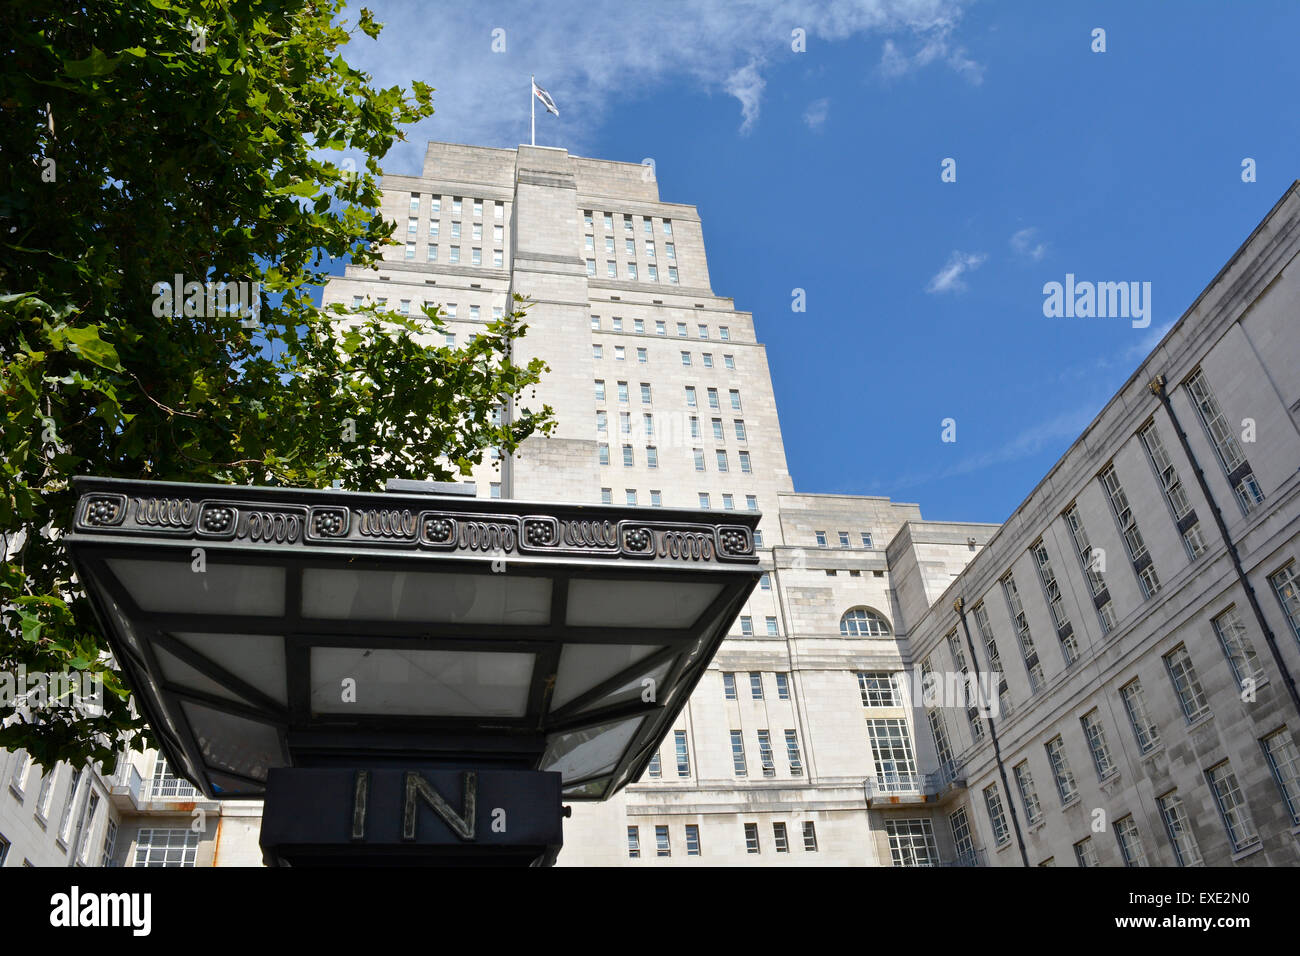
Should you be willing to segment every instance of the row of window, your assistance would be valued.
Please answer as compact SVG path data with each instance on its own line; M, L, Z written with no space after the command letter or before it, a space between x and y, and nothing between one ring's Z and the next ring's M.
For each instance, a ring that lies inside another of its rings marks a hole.
M60 846L67 852L72 835L73 814L86 777L83 771L73 769L56 834ZM13 753L13 762L8 787L20 801L24 799L31 769L35 767L25 749ZM42 773L41 786L37 796L34 815L43 828L48 817L53 791L56 769ZM99 791L92 789L88 795L82 818L84 830L88 832L94 827L101 801ZM101 848L99 865L108 866L112 856L116 837L116 824L110 817L107 822L104 844ZM93 852L88 842L80 848L79 863L91 863ZM0 852L7 853L8 843L0 837ZM0 855L0 866L4 860Z
M633 318L632 331L637 334L646 334L645 319ZM709 325L700 322L697 326L698 339L708 340L710 336ZM655 332L657 336L667 336L667 328L665 320L654 320ZM615 332L625 332L623 317L613 316L611 328ZM676 322L676 333L677 337L688 337L688 324L684 322ZM730 341L729 326L718 326L718 333L720 341ZM601 316L592 314L591 319L591 328L598 331L602 329ZM727 368L734 368L733 356L725 355L724 359Z
M1263 500L1263 495L1202 371L1198 369L1187 381L1187 388L1245 515ZM1178 529L1190 561L1195 560L1208 549L1199 522L1154 420L1140 428L1138 435L1159 482L1172 519ZM1159 594L1162 584L1113 460L1097 476L1144 600ZM1102 635L1109 634L1119 622L1105 577L1107 571L1104 550L1093 547L1076 501L1062 512L1081 574L1087 582ZM1029 549L1067 669L1080 659L1080 647L1062 597L1062 589L1044 541L1040 536ZM1044 671L1014 574L1008 571L1000 581L1033 694L1045 685ZM1296 635L1300 641L1300 607L1297 602L1294 572L1285 567L1270 578ZM1002 670L983 602L972 609L994 671Z
M850 533L845 531L838 531L838 547L846 549L854 547L851 541ZM869 532L859 532L862 549L873 549L873 535ZM827 531L815 531L815 538L818 548L828 548Z
M755 632L754 629L753 617L748 615L743 615L739 618L742 636L753 636ZM769 636L778 636L779 633L776 616L765 616L765 633Z
M412 216L408 221L407 233L409 242L413 242L418 233L418 218ZM439 238L441 234L441 223L435 219L429 222L428 238ZM461 222L457 220L450 223L450 238L457 239L462 238ZM472 223L470 239L477 241L483 239L483 226L478 223ZM493 241L501 244L504 240L504 227L500 225L494 225L492 235Z
M640 271L636 262L626 262L625 267L625 279L630 280L637 280L640 276ZM645 275L646 281L659 282L660 278L657 264L652 263L646 266ZM606 260L606 278L618 278L617 262L613 260ZM671 265L668 269L667 282L675 285L680 283L678 269ZM595 259L586 259L586 272L589 277L594 277L597 273L597 265ZM413 254L407 257L412 258Z
M654 825L654 856L659 857L672 857L672 847L669 825ZM698 824L685 824L684 829L686 856L698 856L703 855ZM773 846L776 853L790 853L790 841L786 822L777 821L772 823L773 831ZM743 823L743 829L746 852L750 854L761 854L761 847L758 823ZM800 827L804 852L818 852L818 846L815 823L811 821L803 821ZM630 825L626 828L629 858L642 858L642 849L639 826Z
M443 315L448 318L458 318L458 303L444 303L439 305ZM413 299L400 299L397 312L406 316L411 313ZM481 319L481 306L475 304L468 307L468 320L477 321ZM366 297L362 295L354 295L352 299L352 309L357 310L362 308ZM493 320L501 319L504 314L504 306L494 306L490 308ZM376 300L378 308L385 309L389 300L385 297L380 297ZM424 300L420 306L421 310L426 306L439 304Z
M656 423L652 413L644 412L641 417L639 437L649 439L656 437ZM596 412L596 430L598 435L607 435L609 431L609 416L606 410L599 408ZM732 428L736 441L748 442L748 430L744 419L732 419ZM619 412L619 432L624 435L634 435L632 414L628 412ZM719 417L711 420L713 439L720 442L726 442L726 431L723 419ZM690 438L701 439L700 421L697 416L689 416L688 422ZM741 463L748 460L748 451Z
M630 213L620 214L605 212L601 214L604 232L615 232L615 215L620 215L624 234L632 235L636 231L634 226L637 217ZM654 234L653 217L646 216L641 218L643 235L650 236ZM595 215L591 209L584 210L584 226L589 230L594 231ZM664 217L661 221L662 234L669 239L673 236L672 220Z
M628 404L630 392L627 381L616 381L616 397L620 404ZM594 381L595 400L601 404L606 401L607 392L605 380L598 379ZM721 409L720 397L718 388L708 387L706 391L709 407L713 409ZM739 389L728 389L730 407L737 412L743 410ZM650 383L640 382L640 398L642 404L652 404L652 389ZM697 392L695 386L685 386L686 403L689 408L698 407Z
M426 262L440 262L440 253L439 244L431 242L426 244ZM447 264L461 264L461 245L450 245L448 249ZM483 247L471 247L469 264L473 266L483 266ZM411 262L417 258L417 243L413 241L405 242L404 259ZM492 249L492 266L499 269L504 267L504 253L502 248Z
M748 682L751 700L765 700L763 672L748 672ZM774 672L775 687L777 692L777 700L790 700L789 674L785 672ZM723 672L724 700L738 700L736 672ZM768 618L772 629L771 633L775 633L776 618Z
M649 365L648 347L634 347L638 364ZM626 361L627 357L626 347L621 345L615 345L612 352L614 361ZM593 360L603 360L605 356L605 346L601 343L593 343ZM710 369L715 367L713 353L701 353L703 368ZM692 367L692 353L685 351L680 352L682 366ZM726 353L723 357L725 369L735 370L734 356Z
M657 256L657 247L654 239L644 239L643 244L644 259L655 260ZM637 247L635 238L625 237L623 249L624 255L630 259L637 257ZM616 242L614 236L605 236L604 241L604 250L607 255L614 255L616 251ZM664 242L665 259L676 262L675 247L674 242ZM589 253L594 253L596 248L595 238L593 234L587 233L585 237L584 248Z
M673 735L673 749L675 773L678 778L689 778L691 773L686 730L674 730ZM776 769L771 732L767 729L758 729L757 736L761 771L764 777L776 777ZM790 776L803 776L802 758L797 733L794 729L785 729L783 736L787 763ZM738 777L748 777L748 765L743 734L741 730L731 730L730 737L734 774ZM658 749L653 754L647 768L647 776L651 779L663 779L663 762ZM734 675L726 674L733 679L731 686L732 696L728 699L734 699ZM761 674L752 674L751 679L761 679Z
M443 201L445 197L440 194L431 194L430 199L430 216L435 217L441 215L443 210ZM411 192L409 202L409 216L419 216L422 198L420 192ZM459 217L463 214L464 197L458 196L452 196L449 203L451 215ZM490 200L486 202L492 207L492 217L499 222L504 221L504 203ZM484 210L484 200L477 198L471 198L473 218L478 219L483 218Z

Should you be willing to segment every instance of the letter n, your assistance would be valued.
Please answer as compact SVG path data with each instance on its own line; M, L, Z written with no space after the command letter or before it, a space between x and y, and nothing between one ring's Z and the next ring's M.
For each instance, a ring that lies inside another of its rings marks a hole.
M405 776L403 819L403 841L414 841L416 834L417 796L423 799L460 839L470 842L475 840L476 794L476 772L468 771L463 774L464 786L462 814L457 814L440 794L418 772L408 771Z

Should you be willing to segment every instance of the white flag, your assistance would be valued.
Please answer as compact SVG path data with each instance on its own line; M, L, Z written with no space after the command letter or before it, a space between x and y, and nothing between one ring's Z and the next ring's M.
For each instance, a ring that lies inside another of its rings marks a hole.
M543 104L546 110L552 113L558 117L558 110L552 98L548 92L540 87L533 82L533 93Z

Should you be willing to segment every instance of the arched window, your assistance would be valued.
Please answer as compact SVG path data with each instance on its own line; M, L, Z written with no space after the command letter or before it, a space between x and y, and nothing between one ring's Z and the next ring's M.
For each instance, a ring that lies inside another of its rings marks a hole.
M862 607L848 610L842 617L840 623L840 630L842 635L860 637L889 637L892 632L889 624L884 617L873 609Z

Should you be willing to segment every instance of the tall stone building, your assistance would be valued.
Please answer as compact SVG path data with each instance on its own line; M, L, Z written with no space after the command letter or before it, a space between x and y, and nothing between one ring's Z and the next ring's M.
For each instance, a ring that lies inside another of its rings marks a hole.
M536 396L556 409L556 434L528 440L513 459L485 461L473 474L480 496L759 511L763 579L643 779L606 804L576 804L560 864L1088 865L1300 862L1299 704L1292 676L1299 672L1300 438L1300 187L1293 188L1004 526L923 521L918 505L871 497L796 493L789 475L766 355L750 315L713 293L697 209L662 201L648 167L575 157L553 148L493 149L430 143L421 176L385 176L383 208L400 242L374 271L351 267L324 291L324 302L354 308L373 300L412 314L428 301L447 314L447 344L461 345L522 295L532 303L518 358L541 357L551 366ZM200 804L146 754L109 781L91 773L103 793L94 806L79 796L86 843L120 865L177 857L189 865L257 863L257 805ZM34 863L69 863L69 851L28 819L37 785L0 797L0 834ZM196 808L210 815L199 832L188 826ZM5 755L4 780L20 755Z

